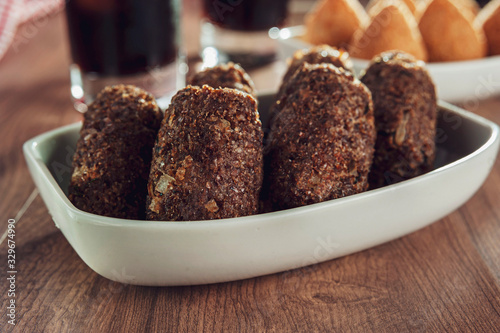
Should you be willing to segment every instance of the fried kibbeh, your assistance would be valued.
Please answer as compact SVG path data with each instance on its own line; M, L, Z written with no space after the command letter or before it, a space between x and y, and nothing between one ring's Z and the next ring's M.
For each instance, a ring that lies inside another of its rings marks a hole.
M161 121L163 115L153 96L143 90L133 86L118 85L106 88L98 94L96 100L89 106L88 111L84 114L84 118L72 163L73 169L68 192L70 201L78 208L87 212L110 217L133 219L143 219L147 184L151 161L152 150Z
M496 55L500 55L500 0L493 0L486 5L481 11L477 17L476 22L477 25L482 27L486 37L488 50L487 53L491 56Z
M461 10L459 5L450 0L433 0L428 3L420 18L419 27L426 46L430 62L438 62L467 60L481 58L485 56L487 51L487 47L485 35L481 28L474 24L473 17L467 11Z
M381 0L374 10L378 8L378 12L374 12L370 24L364 29L360 29L354 34L349 47L349 52L352 57L366 59L371 59L376 55L388 50L395 49L399 49L413 55L418 59L426 61L427 57L427 53L424 42L418 28L418 24L408 8L401 0Z
M371 95L367 88L349 72L330 64L313 64L303 63L290 80L285 83L285 92L274 105L276 115L272 123L265 152L269 166L265 182L269 189L269 199L274 209L284 209L302 206L346 196L364 191L368 188L368 174L372 161L375 139L375 131Z
M352 72L352 62L347 51L326 45L319 45L305 49L297 50L289 61L288 68L284 76L277 96L281 95L282 88L291 78L303 63L315 64L330 63L336 66Z
M147 220L184 221L218 219L243 216L257 213L263 174L263 134L255 97L238 90L226 88L213 88L205 85L201 87L195 86L188 86L177 93L165 113L154 148L148 187L146 214Z
M370 188L376 188L414 177L431 170L435 154L435 142L437 107L435 86L422 61L418 61L410 55L402 52L391 51L382 53L373 59L361 80L371 90L374 106L375 122L377 133L374 158L369 177Z
M306 16L305 21L305 30L304 40L314 45L325 44L338 47L346 47L355 31L368 23L369 19L364 9L357 0L320 0Z
M240 65L229 62L230 63L218 65L214 67L208 68L195 74L188 82L188 85L199 86L207 85L214 88L230 88L239 90L252 95L255 97L256 93L255 85L250 77Z

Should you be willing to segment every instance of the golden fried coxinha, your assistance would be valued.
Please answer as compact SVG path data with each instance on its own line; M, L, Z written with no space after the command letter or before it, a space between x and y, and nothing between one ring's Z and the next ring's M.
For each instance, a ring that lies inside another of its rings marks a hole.
M428 3L419 20L419 28L424 40L429 57L429 61L436 62L467 60L481 58L486 55L487 49L486 39L482 29L474 20L474 16L454 0L433 0Z
M418 29L418 24L405 3L400 0L381 0L371 10L371 21L369 25L364 28L360 29L354 34L349 47L349 52L352 57L365 59L369 59L382 52L389 50L397 49L411 54L420 60L427 61L427 52L421 35Z
M361 27L365 26L369 20L368 16L360 3L356 0L320 0L305 18L305 30L304 40L310 43L318 45L323 44L339 47L346 47L355 31Z
M495 55L500 55L500 0L492 0L483 8L477 17L475 24L482 27L486 37L488 46L488 55L492 56Z

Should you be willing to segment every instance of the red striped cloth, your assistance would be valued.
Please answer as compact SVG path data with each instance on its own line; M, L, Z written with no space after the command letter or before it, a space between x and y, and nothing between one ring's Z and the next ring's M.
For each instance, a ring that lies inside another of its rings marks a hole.
M7 50L15 41L17 29L21 24L30 20L40 20L50 14L63 8L64 0L0 0L0 60ZM20 38L34 38L33 33L31 31L25 36L17 36Z

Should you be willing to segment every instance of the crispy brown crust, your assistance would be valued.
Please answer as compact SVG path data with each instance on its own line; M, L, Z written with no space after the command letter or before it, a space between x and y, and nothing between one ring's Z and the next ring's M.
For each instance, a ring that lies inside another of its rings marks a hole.
M393 51L384 53L375 57L361 80L371 91L375 109L375 121L378 133L376 142L374 160L369 179L371 188L375 188L417 176L430 170L433 164L435 153L435 137L437 109L435 87L423 63L418 61L410 55L401 52Z
M251 95L232 89L214 89L205 85L201 87L189 86L179 91L174 97L165 114L154 149L151 171L148 185L147 216L148 220L162 220L183 221L227 218L248 215L257 213L258 197L262 182L262 127L257 109L256 101Z
M144 217L144 205L153 144L162 119L162 114L152 95L138 88L131 86L120 85L106 88L100 92L85 114L73 161L73 172L69 188L69 199L76 207L85 211L101 215L113 217L135 219Z
M250 77L240 65L229 62L230 63L216 66L197 73L189 80L188 84L194 86L200 86L207 85L214 88L230 88L239 90L251 94L256 98L256 92L254 84Z
M279 90L278 97L282 92L282 88L292 77L295 73L304 63L315 64L329 63L352 72L352 62L347 51L326 45L317 45L319 46L314 46L308 49L299 50L294 53L293 57L288 60L289 62L288 68L282 80L281 86Z
M318 45L307 49L303 49L295 51L293 57L288 59L288 67L283 78L279 89L276 98L280 99L285 92L285 89L290 80L301 66L304 64L331 64L337 67L342 68L352 73L353 71L353 65L348 52L347 51L326 45ZM270 123L272 124L276 109L272 108L269 115Z
M266 148L266 159L269 164L266 182L269 187L270 200L275 209L285 209L342 197L364 191L368 186L368 174L372 160L375 135L372 101L369 90L348 72L331 64L311 65L306 63L301 66L284 86L284 92L275 105L276 116L271 127L268 144Z

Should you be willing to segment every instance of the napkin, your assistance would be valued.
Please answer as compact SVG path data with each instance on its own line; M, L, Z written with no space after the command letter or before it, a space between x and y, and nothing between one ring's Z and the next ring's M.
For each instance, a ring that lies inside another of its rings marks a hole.
M46 22L46 16L62 9L64 4L64 0L0 0L0 60L8 49L12 46L15 50L19 50L21 44L26 43L30 39L36 37L36 33ZM26 23L25 29L19 29L23 23Z

